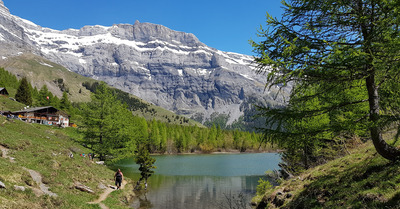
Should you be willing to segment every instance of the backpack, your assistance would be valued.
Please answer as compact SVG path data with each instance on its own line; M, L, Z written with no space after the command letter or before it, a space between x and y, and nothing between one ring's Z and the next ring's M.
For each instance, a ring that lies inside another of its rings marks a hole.
M116 177L117 178L122 178L122 173L121 172L117 172Z

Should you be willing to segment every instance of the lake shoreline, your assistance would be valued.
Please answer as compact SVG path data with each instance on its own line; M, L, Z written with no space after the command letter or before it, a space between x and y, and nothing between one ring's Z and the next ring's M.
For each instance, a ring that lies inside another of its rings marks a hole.
M284 150L276 149L278 150L247 150L244 152L239 151L241 150L225 150L221 151L205 152L199 151L191 152L177 153L173 152L169 153L168 152L164 153L152 153L149 155L156 156L160 156L167 155L165 156L172 155L196 155L219 154L246 154L265 153L280 153Z

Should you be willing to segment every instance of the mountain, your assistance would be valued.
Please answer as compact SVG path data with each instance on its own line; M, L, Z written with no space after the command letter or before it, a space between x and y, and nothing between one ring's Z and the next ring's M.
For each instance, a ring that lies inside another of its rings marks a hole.
M136 21L134 25L126 24L117 24L110 27L100 26L86 26L78 30L72 29L60 31L42 27L11 14L0 0L0 52L1 60L11 56L18 56L24 53L32 53L43 57L61 65L74 72L97 80L101 80L117 88L176 113L190 117L202 122L215 118L221 115L225 117L225 123L230 124L242 117L247 117L246 112L251 112L253 101L260 102L272 106L283 105L283 100L279 98L274 100L278 87L273 88L268 91L263 91L266 81L265 76L256 74L252 65L252 56L220 51L207 46L199 41L193 34L175 31L160 25Z

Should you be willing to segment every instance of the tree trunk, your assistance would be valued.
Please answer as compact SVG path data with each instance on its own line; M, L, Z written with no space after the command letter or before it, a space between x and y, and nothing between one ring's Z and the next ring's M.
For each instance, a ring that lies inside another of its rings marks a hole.
M379 112L379 99L378 88L375 83L375 77L373 72L369 75L366 80L366 84L368 92L369 101L370 115L370 121L372 122L372 126L368 129L370 129L371 138L373 142L375 148L378 153L383 157L391 161L394 161L400 158L400 151L394 147L386 143L382 136L382 130L379 124L380 113Z

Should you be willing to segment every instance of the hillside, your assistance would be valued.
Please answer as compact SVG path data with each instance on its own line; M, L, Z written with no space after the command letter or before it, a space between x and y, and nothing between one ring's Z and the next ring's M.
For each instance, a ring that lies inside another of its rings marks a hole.
M0 160L0 181L5 184L5 188L0 188L0 202L1 208L96 208L98 205L90 205L86 203L96 200L103 191L102 185L105 186L112 185L114 172L103 165L98 165L88 159L78 155L90 152L88 150L77 143L70 137L74 135L75 129L62 129L46 126L26 123L16 120L8 120L4 117L0 115L0 143L3 154ZM132 190L132 180L127 179L128 183L126 189L113 192L114 198L109 198L104 203L110 207L115 208L122 208L126 207L125 202L133 196L128 192ZM83 192L74 187L80 183L89 187L95 192L93 193ZM42 178L42 184L35 181L30 172L37 172ZM48 187L49 195L44 195L45 187ZM68 157L72 151L74 158ZM20 190L22 185L24 191Z
M70 71L64 67L36 55L29 53L20 53L19 55L0 58L0 66L18 77L19 79L25 76L30 81L33 86L39 89L44 85L46 85L51 93L61 98L63 91L67 91L69 99L73 102L85 102L90 101L90 90L83 86L84 82L92 83L99 82L91 78L85 77ZM196 125L203 128L203 125L193 120L187 118L183 116L179 116L172 112L156 106L137 97L121 91L117 91L126 98L132 98L139 107L134 112L135 115L141 116L149 120L155 119L164 122L168 122L172 124L187 125ZM11 97L15 95L17 89L8 89Z
M399 190L400 186L400 162L393 163L385 159L377 154L371 142L357 145L353 150L349 150L351 154L306 171L301 175L283 182L278 186L268 190L264 196L256 196L253 201L257 202L262 201L257 208L343 208L398 208L400 201L400 194Z

